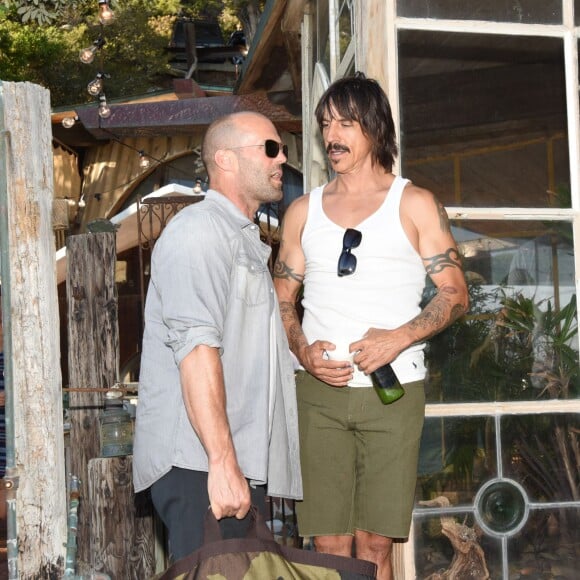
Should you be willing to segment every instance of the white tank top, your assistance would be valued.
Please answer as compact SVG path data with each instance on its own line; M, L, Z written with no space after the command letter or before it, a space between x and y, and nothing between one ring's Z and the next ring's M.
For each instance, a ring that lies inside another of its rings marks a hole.
M305 257L305 283L302 304L304 308L303 329L309 343L319 340L329 340L337 346L331 358L349 359L349 344L361 338L370 327L389 329L396 328L418 315L421 310L419 306L425 284L426 274L422 261L403 230L399 214L400 201L407 180L396 176L380 208L356 227L363 235L359 246L351 251L358 258L355 274L341 277L337 276L337 266L345 230L327 217L322 208L323 185L310 193L308 214L302 237L302 246ZM425 371L422 343L409 347L393 361L392 366L401 384L423 379ZM355 366L353 379L348 386L372 386L369 378Z

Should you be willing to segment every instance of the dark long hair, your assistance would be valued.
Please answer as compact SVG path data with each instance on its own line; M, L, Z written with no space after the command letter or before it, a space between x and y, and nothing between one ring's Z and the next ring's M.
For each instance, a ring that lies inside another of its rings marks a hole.
M333 117L333 111L342 118L359 123L363 133L370 141L372 145L371 155L373 163L377 163L390 173L398 152L396 140L395 128L389 101L385 93L376 80L368 78L361 72L356 72L353 76L342 78L332 83L322 96L315 110L316 119L321 130L324 117Z

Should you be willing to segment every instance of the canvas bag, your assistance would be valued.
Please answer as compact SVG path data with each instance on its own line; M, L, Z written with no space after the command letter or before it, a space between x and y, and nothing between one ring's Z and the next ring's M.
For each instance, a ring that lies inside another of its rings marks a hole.
M368 561L321 553L280 545L275 539L256 507L252 506L250 513L251 522L246 537L223 540L218 522L210 508L205 518L204 545L188 556L178 561L155 579L162 580L376 580L376 565Z

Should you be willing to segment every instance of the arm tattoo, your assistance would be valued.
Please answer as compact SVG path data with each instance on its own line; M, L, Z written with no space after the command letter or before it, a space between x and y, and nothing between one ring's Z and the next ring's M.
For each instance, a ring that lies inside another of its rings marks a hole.
M284 327L287 335L290 348L297 356L301 346L307 346L308 344L300 323L296 309L295 304L288 302L280 302L280 312Z
M431 275L440 273L443 270L448 267L461 268L461 262L459 252L454 248L450 248L443 253L428 257L423 258L423 261L426 262L425 269L426 267L427 274Z
M455 301L454 297L457 293L457 289L450 287L445 287L440 289L437 295L432 299L418 316L410 322L410 327L424 337L420 340L426 340L434 336L444 328L451 324L466 312L466 305L458 304L453 304Z
M301 284L302 284L305 276L294 272L294 270L283 261L278 259L275 263L273 274L274 278L288 279L292 279Z

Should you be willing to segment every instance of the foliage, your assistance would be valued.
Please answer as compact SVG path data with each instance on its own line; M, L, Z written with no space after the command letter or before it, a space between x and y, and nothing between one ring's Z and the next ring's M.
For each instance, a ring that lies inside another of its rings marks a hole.
M543 399L570 399L580 397L580 376L577 345L578 333L576 296L572 296L568 304L557 310L551 300L536 301L513 289L500 288L495 292L486 292L480 285L470 285L471 314L458 321L430 342L427 355L430 371L430 400L450 402L473 401L509 401ZM504 461L507 474L523 484L532 498L538 501L580 500L580 440L577 416L554 414L504 416L501 427L503 451L500 460ZM446 441L444 467L423 478L422 484L424 492L474 489L481 478L485 479L495 472L493 461L494 422L492 418L447 418L441 421L441 437ZM562 535L566 535L566 516L561 513L558 517ZM500 307L494 312L489 312L495 305Z
M14 82L29 81L50 89L53 107L93 102L86 89L87 84L100 72L106 73L105 92L109 100L155 91L170 86L172 75L169 64L170 55L167 49L177 15L195 18L220 18L225 38L241 25L235 14L254 14L255 25L264 3L257 0L188 0L111 0L110 4L116 19L108 26L99 25L96 0L0 0L0 79ZM91 46L100 34L106 40L105 45L91 65L82 64L79 60L79 50Z
M40 25L52 24L57 26L70 21L71 15L81 15L88 18L91 14L96 14L96 0L3 0L4 5L14 13L18 15L19 20L23 23L34 23ZM177 14L181 8L182 2L178 0L154 0L145 3L152 14ZM126 1L110 0L110 7L116 11L122 8Z
M431 340L427 350L427 359L430 370L430 400L470 401L528 400L538 398L568 398L580 395L580 378L577 347L572 347L578 336L576 297L558 311L550 300L537 302L519 292L510 295L504 290L486 291L478 284L470 284L471 313ZM489 312L489 305L500 303L496 313Z
M58 17L62 10L66 9L67 0L46 0L42 1L38 0L5 0L5 4L10 8L14 8L23 23L34 22L40 24L48 24L54 22Z
M160 8L164 2L148 2L144 0L128 0L115 9L115 22L105 28L97 24L94 2L89 17L82 12L83 2L78 5L80 12L76 14L71 4L61 13L59 21L65 24L43 26L33 23L25 25L20 23L13 9L0 14L0 78L9 81L30 81L50 89L53 107L92 101L86 90L86 86L100 71L109 74L105 89L108 98L144 93L162 87L161 81L168 78L168 54L166 50L172 30L174 16L162 14ZM90 46L98 37L101 33L106 42L97 59L90 65L81 64L78 56L81 49Z
M568 398L571 390L576 391L578 382L578 352L570 346L578 334L576 297L573 296L568 304L559 310L554 310L550 300L539 303L518 294L515 298L504 298L503 303L504 309L498 324L504 331L506 338L523 347L528 355L533 357L530 376L533 386L541 390L539 397L546 394L551 398ZM513 354L518 355L517 351L512 347Z
M9 81L19 81L24 80L44 85L49 85L49 79L55 73L59 63L64 63L70 60L68 56L68 46L80 42L82 31L59 30L53 27L23 26L19 23L0 17L0 78ZM78 51L74 58L78 60Z

